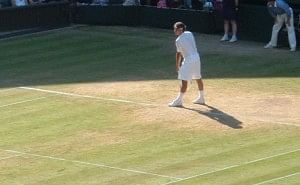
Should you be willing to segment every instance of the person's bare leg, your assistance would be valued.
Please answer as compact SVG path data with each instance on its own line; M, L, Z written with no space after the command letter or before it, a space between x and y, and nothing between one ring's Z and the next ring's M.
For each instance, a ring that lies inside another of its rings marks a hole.
M204 85L202 79L198 79L196 80L197 82L199 92L198 97L197 96L196 100L193 101L193 103L198 104L205 104L204 95Z
M182 80L181 82L180 91L181 93L185 93L187 89L188 83L188 81Z
M220 41L226 41L230 38L228 38L229 30L229 21L228 20L224 20L224 36L222 37Z
M174 100L170 103L169 104L170 107L178 107L182 106L183 98L184 95L187 89L188 83L188 81L182 80L181 82L180 89L179 93L175 100Z
M230 23L231 21L232 31L232 35L233 33L231 40L228 42L236 42L237 40L237 35L236 37L237 33L237 24L235 20L231 20Z
M228 35L229 33L229 21L228 20L224 20L224 34Z
M235 20L232 20L231 22L233 35L236 36L237 34L237 24Z
M187 91L188 81L182 80L181 83L180 87L180 91L176 99L176 100L180 100L178 101L183 102L183 97L186 91Z
M197 79L197 81L196 79L199 91L203 91L204 89L204 85L202 79Z

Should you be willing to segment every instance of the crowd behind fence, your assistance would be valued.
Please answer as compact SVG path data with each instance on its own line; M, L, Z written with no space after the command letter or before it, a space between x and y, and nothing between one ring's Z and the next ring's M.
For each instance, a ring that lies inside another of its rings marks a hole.
M133 6L137 6L141 5L148 6L152 6L160 8L168 8L191 9L199 10L204 9L212 9L213 7L217 7L218 2L220 2L223 0L68 0L72 3L74 3L78 5L96 5L107 6L114 5ZM65 0L0 0L0 8L14 7L27 6L54 2L67 1Z
M168 8L189 9L199 10L206 9L213 9L213 7L217 7L218 1L220 4L222 0L77 0L77 4L80 5L98 5L105 6L114 5L133 6L137 6L141 5L144 6L151 6L159 8Z
M204 33L220 33L222 29L222 14L223 10L221 1L215 0L208 1L206 0L190 0L191 6L185 3L189 0L0 0L1 7L0 30L8 30L21 29L33 27L66 23L92 24L115 25L144 25L162 28L169 27L171 23L177 20L185 20L190 23L193 30ZM241 4L241 8L234 7L238 10L238 37L243 38L250 38L259 41L265 40L268 31L263 27L271 27L272 21L271 16L267 14L267 10L266 6L246 5ZM295 8L294 15L294 19L295 29L298 41L300 37L300 13L299 8ZM253 19L254 16L259 17L259 21ZM7 7L25 7L23 8L5 8ZM144 18L134 19L139 15ZM296 4L292 4L294 9ZM204 11L194 11L194 9ZM61 3L54 3L52 2L63 2ZM159 16L160 19L154 18Z
M145 6L150 6L160 8L173 8L184 9L203 10L207 10L212 11L210 10L216 9L217 10L221 8L222 0L0 0L0 8L11 7L29 6L32 5L49 3L54 2L68 1L71 3L79 5L89 5L112 6L110 5L137 6L142 5ZM294 8L300 8L300 2L296 3L298 0L294 1L295 0L288 0L292 2L292 7L294 4ZM243 1L244 3L257 4L256 2L262 3L262 1L254 1L240 0L241 4ZM263 4L265 4L265 0L263 0Z
M28 6L33 5L44 4L54 2L63 2L67 0L0 0L0 8L17 7Z

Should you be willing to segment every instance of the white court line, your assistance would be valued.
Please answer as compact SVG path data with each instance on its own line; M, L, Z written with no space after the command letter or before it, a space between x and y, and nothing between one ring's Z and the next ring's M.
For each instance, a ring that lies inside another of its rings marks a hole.
M259 159L246 162L240 164L234 165L220 169L213 171L200 174L192 176L185 178L180 179L175 181L172 181L168 183L162 185L166 185L171 184L188 180L194 178L207 175L210 174L216 173L221 171L225 171L225 170L246 165L254 163L265 160L270 159L276 157L277 157L288 154L300 151L300 148L292 151L291 151L278 154L262 158Z
M20 155L15 155L2 158L0 158L0 162L2 160L4 160L12 158L21 156L23 154L18 154Z
M19 154L24 155L28 155L37 157L41 158L45 158L54 160L63 161L74 163L87 165L100 167L102 168L106 168L123 171L134 173L147 175L160 177L172 179L177 179L177 180L181 179L181 178L170 176L153 173L136 170L129 169L117 167L107 165L103 164L86 162L82 161L74 160L70 160L62 158L55 157L43 155L29 153L16 151L12 150L6 150L0 149L1 150L7 152Z
M24 103L31 102L43 99L50 97L51 97L53 96L48 96L46 97L41 97L33 99L27 100L22 101L8 104L4 105L1 105L0 108L2 108L10 106Z
M37 88L25 87L18 87L21 89L31 90L36 91L50 93L54 94L70 96L77 97L87 98L100 100L111 101L125 103L135 104L139 105L148 106L159 106L161 105L155 104L145 103L132 101L128 100L119 99L105 98L95 96L83 95L73 93L69 93L57 91L41 89Z
M259 185L271 182L283 179L294 176L299 175L300 175L300 172L299 172L292 174L280 177L272 179L265 181L255 184L253 185Z
M94 96L77 94L73 93L62 92L58 91L49 90L37 88L27 87L19 87L17 88L28 90L43 92L55 94L60 95L70 96L77 97L95 99L97 100L110 101L124 103L134 104L143 106L160 107L167 107L167 105L152 104L148 103L138 102L127 100L120 99L106 98ZM207 111L199 111L204 115L210 115L225 116L228 114L224 113L219 113L209 112L209 110ZM299 127L300 125L289 123L284 123L284 125L286 125ZM278 123L276 124L281 124L283 125L282 123ZM252 120L255 121L260 121L258 120Z
M4 40L8 40L21 37L21 38L26 36L37 35L45 33L49 33L63 30L68 29L76 28L80 26L65 26L67 27L57 28L47 30L39 31L32 30L35 32L30 33L26 33L22 34L21 32L21 34L15 33L18 34L14 36L4 37L0 39L1 41ZM23 30L26 31L28 30Z
M9 91L17 88L7 88L5 89L0 89L0 93L3 92Z
M27 87L19 87L20 89L24 89L29 90L43 92L55 94L69 96L85 98L95 99L97 100L110 101L124 103L135 104L143 106L160 107L167 107L167 105L153 104L148 103L138 102L127 100L120 99L106 98L94 96L84 95L79 94L62 92L58 91L49 90L37 88ZM215 113L207 111L201 111L201 114L216 115L227 115L223 113Z

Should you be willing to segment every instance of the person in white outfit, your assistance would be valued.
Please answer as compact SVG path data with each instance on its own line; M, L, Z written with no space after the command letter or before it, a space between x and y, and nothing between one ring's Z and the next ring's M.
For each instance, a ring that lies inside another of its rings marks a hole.
M274 25L273 26L271 39L270 42L263 48L272 48L277 47L278 34L283 25L283 23L285 23L288 33L288 38L290 47L290 51L296 51L296 46L297 46L295 33L294 22L293 10L292 9L285 1L281 0L268 0L267 7L268 5L268 10L272 17L274 17L275 21Z
M205 104L204 98L203 87L203 83L201 73L201 66L200 57L197 49L195 40L193 35L190 31L186 31L186 25L181 22L176 22L174 25L174 32L177 37L175 44L177 52L176 53L176 70L178 73L178 78L181 82L180 90L178 96L168 105L171 107L181 107L183 104L183 97L186 92L188 84L188 81L195 79L197 82L199 93L198 97L192 103L199 104Z

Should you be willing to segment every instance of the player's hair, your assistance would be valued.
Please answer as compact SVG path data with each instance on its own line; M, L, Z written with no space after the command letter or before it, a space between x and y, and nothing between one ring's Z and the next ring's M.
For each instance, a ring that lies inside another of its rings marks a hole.
M183 31L187 30L186 29L186 25L182 22L176 22L174 25L175 28L182 28Z

